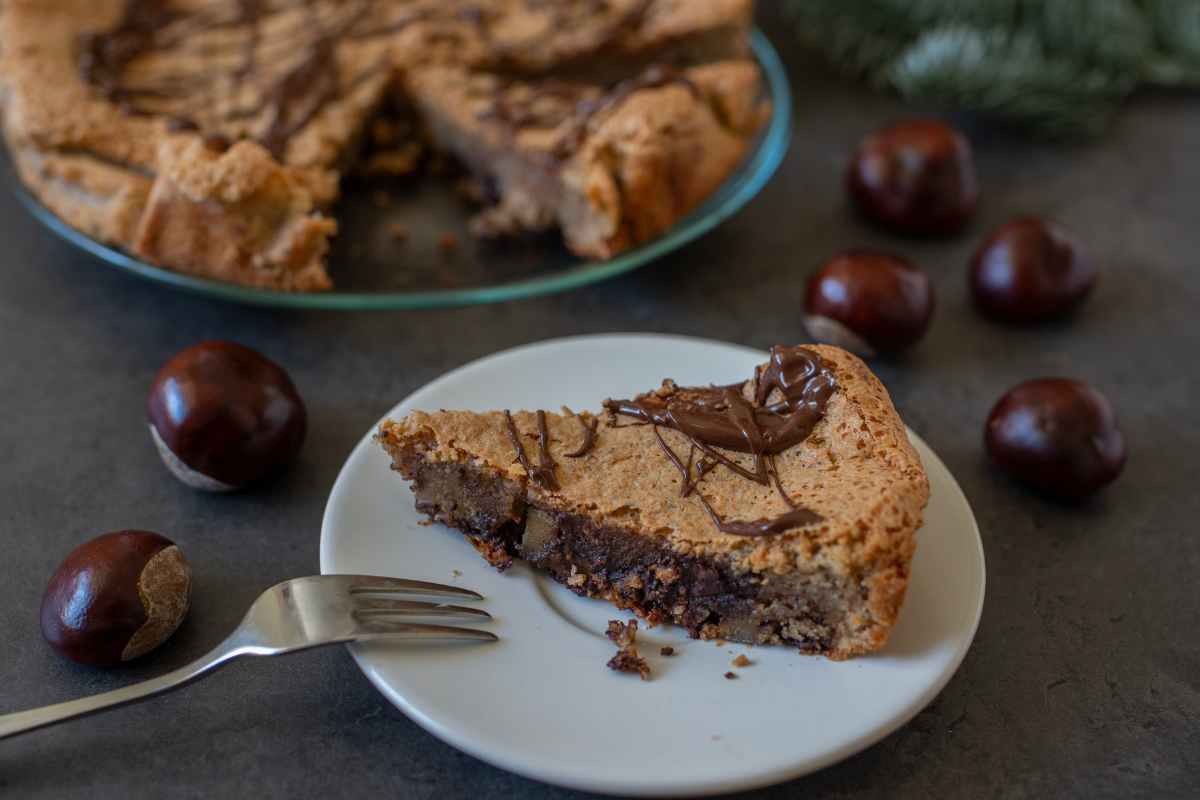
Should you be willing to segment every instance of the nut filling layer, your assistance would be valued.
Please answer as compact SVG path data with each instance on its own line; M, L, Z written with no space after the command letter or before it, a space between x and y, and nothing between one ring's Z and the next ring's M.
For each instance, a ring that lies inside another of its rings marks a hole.
M671 622L685 627L693 638L718 639L750 643L791 644L806 652L819 653L828 650L834 632L848 611L843 600L852 589L842 580L819 572L803 577L803 591L797 595L796 576L777 579L734 575L728 567L704 558L680 556L648 538L620 527L597 525L586 517L527 505L520 482L502 480L469 466L417 462L399 468L407 474L412 469L417 509L464 533L491 564L505 570L515 557L524 559L579 595L605 599L654 623Z

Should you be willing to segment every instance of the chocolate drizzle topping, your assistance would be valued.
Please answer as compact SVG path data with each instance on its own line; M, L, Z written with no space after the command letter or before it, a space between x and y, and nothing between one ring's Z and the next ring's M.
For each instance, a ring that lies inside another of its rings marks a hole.
M516 452L516 458L530 478L550 491L557 491L560 487L555 475L555 463L548 450L548 434L545 411L537 411L539 465L535 468L528 458L510 411L506 410L504 412L508 437Z
M600 97L584 100L577 105L566 134L555 147L554 155L561 160L567 158L579 149L593 120L600 114L618 106L636 92L676 84L684 86L696 96L700 96L700 90L682 73L669 65L651 65L639 76L620 82Z
M343 92L383 68L382 63L352 76L340 75L336 47L343 38L364 38L394 32L424 17L410 13L385 29L366 29L380 0L353 0L330 6L334 11L321 15L311 0L238 0L187 11L171 8L166 0L128 0L121 21L110 30L82 37L78 66L84 79L129 115L165 116L172 131L206 130L211 134L229 135L226 126L236 126L281 159L289 140ZM220 56L231 47L236 59L214 58L212 70L199 74L178 74L160 65L149 77L131 78L132 67L140 58L168 51L189 49L197 55ZM301 10L305 19L283 32L281 40L269 43L288 63L281 71L266 72L271 65L259 63L269 16ZM219 102L245 96L243 86L265 75L255 103L239 105ZM230 31L229 44L213 42L204 35L219 31Z
M576 450L565 454L567 458L578 458L584 456L594 448L597 436L597 430L599 423L599 418L594 418L590 425L581 417L575 415L583 430L584 434L584 440Z
M700 492L696 493L714 523L721 532L733 535L749 537L767 536L785 532L794 528L807 526L822 521L823 517L808 508L797 508L771 519L762 519L750 522L725 520L720 517Z
M365 0L319 3L314 0L218 0L198 6L161 0L127 0L121 18L112 29L83 36L79 44L79 69L84 79L104 97L132 115L166 117L173 131L198 131L256 139L277 157L282 157L290 139L312 121L327 104L388 65L381 63L360 69L358 74L342 76L337 51L339 42L393 36L416 22L430 25L425 39L457 41L466 28L491 43L494 11L489 4L460 0L453 2L406 3ZM593 21L605 26L599 42L642 27L653 0L637 0L620 13L609 0L525 0L526 9L547 16L546 39ZM679 78L653 72L619 85L601 98L581 102L564 147L582 138L590 118L636 89ZM207 69L182 71L160 55L173 50L203 59ZM504 55L496 43L493 58L503 65ZM537 49L546 43L532 41L523 47ZM516 113L514 124L526 119Z
M530 91L514 92L511 84L501 87L496 98L478 117L499 122L507 129L508 136L514 137L520 129L530 127L544 129L563 128L550 153L557 162L563 162L578 151L595 119L620 105L636 92L677 84L683 86L696 96L700 96L700 89L684 74L670 65L656 64L648 67L640 74L616 84L603 93L589 93L586 86L555 79L546 79L523 86Z
M152 48L159 31L164 29L179 17L167 8L163 0L128 0L122 18L116 27L106 32L82 37L79 63L84 79L99 89L109 99L118 103L139 92L123 85L123 74L129 63Z
M614 416L626 416L654 426L656 440L666 456L682 475L682 497L695 491L720 531L738 536L764 536L819 522L822 518L813 511L799 507L783 489L773 456L804 441L823 417L828 402L836 388L836 379L817 354L803 347L773 347L768 364L754 377L753 401L744 398L741 385L676 390L664 396L650 394L631 400L607 400L603 406ZM746 522L722 520L698 488L705 474L720 464L742 477L767 486L772 483L791 510L776 518ZM687 437L691 446L686 465L661 434L658 427L670 427ZM753 472L719 452L716 448L753 455L755 466ZM693 467L697 449L705 456Z

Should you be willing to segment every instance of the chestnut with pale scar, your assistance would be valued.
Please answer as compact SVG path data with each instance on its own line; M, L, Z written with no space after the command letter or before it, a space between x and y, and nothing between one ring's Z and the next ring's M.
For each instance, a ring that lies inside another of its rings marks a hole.
M681 624L692 637L764 644L785 644L838 660L878 650L885 644L901 607L929 488L925 473L883 386L857 357L833 346L777 346L750 375L714 375L708 386L682 387L667 379L660 388L628 399L596 400L603 412L555 413L546 410L420 411L382 423L376 439L411 485L419 512L460 531L485 559L501 570L522 558L579 594L605 599L654 623Z
M129 530L106 534L85 543L70 553L50 579L41 607L40 620L44 639L64 656L81 663L108 666L136 659L163 644L181 624L189 608L190 569L179 548L167 538L153 532Z
M183 350L163 365L153 383L147 398L147 417L152 438L169 472L190 487L208 491L226 491L242 488L278 473L294 461L305 438L307 421L305 405L286 371L259 352L231 341L208 341Z
M892 254L862 250L851 250L833 258L809 279L806 290L803 322L808 333L817 340L843 347L865 358L882 355L895 355L914 345L924 337L930 325L935 307L935 293L929 277L915 264Z

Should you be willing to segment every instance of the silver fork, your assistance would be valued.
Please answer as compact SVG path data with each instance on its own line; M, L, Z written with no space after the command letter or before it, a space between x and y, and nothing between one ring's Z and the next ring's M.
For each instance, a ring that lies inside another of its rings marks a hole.
M298 578L275 585L257 598L236 630L213 650L195 662L154 679L93 696L31 710L0 715L0 739L41 728L48 725L151 697L177 688L241 656L273 656L336 643L424 639L497 641L496 635L476 629L413 623L405 619L439 617L487 621L492 617L484 610L442 603L395 599L396 595L482 600L482 596L470 590L428 582L384 577L349 575L327 575Z

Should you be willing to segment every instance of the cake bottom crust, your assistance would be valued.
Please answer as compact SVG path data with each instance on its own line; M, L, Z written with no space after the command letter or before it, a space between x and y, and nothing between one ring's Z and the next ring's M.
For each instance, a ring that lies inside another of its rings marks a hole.
M871 618L869 581L836 574L821 565L783 575L734 572L729 565L710 557L682 554L668 548L660 538L618 526L601 524L584 515L543 508L528 503L523 485L475 465L425 461L417 450L390 447L397 469L413 482L417 510L464 533L482 557L502 571L516 558L526 560L581 596L604 599L655 624L669 622L683 626L693 638L794 646L805 654L819 654L838 660L877 650L886 640L889 626L862 624Z

